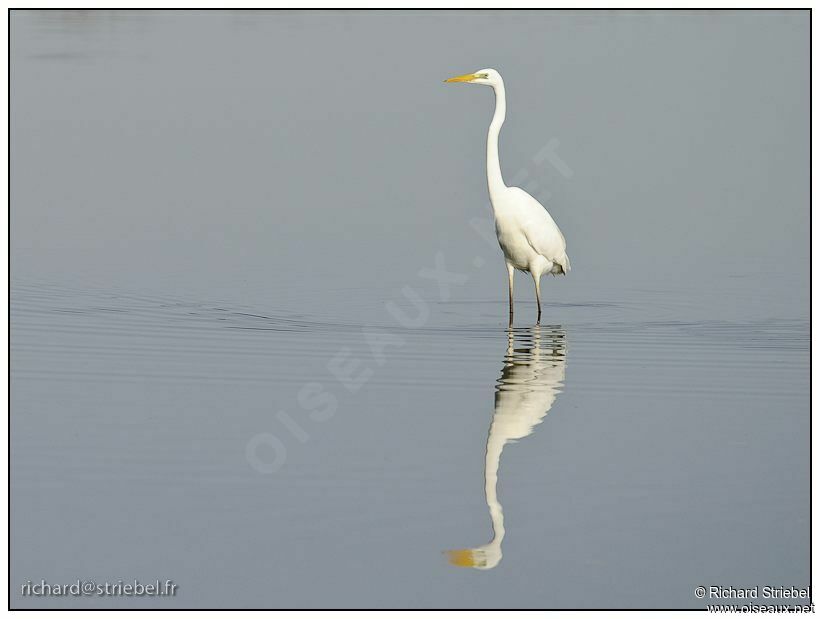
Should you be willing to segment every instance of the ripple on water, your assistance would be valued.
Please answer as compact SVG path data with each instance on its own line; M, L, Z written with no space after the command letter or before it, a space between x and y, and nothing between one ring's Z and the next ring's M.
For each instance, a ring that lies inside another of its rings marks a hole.
M430 320L421 328L403 328L388 319L364 320L365 295L358 294L355 303L342 300L334 309L337 319L326 319L301 312L276 311L232 303L182 299L123 291L76 289L18 282L12 286L11 311L12 376L17 380L224 382L268 383L306 381L306 368L321 368L339 351L352 350L368 355L367 333L388 332L402 344L388 347L390 362L373 380L373 385L428 387L432 386L473 387L485 379L474 366L492 361L488 352L502 345L507 331L497 315L503 304L491 300L444 304L454 314L432 311ZM542 327L542 331L566 328L574 362L609 370L609 374L584 385L589 389L612 389L631 392L668 389L672 394L686 389L678 383L691 367L718 371L727 366L752 373L773 372L785 375L779 384L784 393L802 388L809 349L808 324L805 320L729 321L692 321L640 316L641 304L605 302L550 304L557 310L571 310L572 323ZM641 384L641 368L651 365L669 372L663 384ZM701 393L720 392L720 383L699 386ZM518 326L513 332L525 337L530 327ZM377 297L369 305L384 304Z

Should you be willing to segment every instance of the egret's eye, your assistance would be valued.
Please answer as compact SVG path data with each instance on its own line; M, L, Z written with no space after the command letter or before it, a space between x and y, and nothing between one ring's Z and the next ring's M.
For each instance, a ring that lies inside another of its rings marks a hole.
M487 79L488 77L488 73L478 73L477 76L478 78Z

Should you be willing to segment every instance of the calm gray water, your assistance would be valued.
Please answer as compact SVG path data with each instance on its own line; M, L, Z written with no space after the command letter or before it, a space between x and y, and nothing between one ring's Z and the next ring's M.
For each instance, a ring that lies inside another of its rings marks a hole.
M375 607L698 608L695 586L807 586L809 577L809 13L567 12L507 13L13 12L11 19L11 602L13 607ZM566 235L573 268L569 278L544 278L544 324L536 329L532 281L518 274L516 329L506 330L506 272L495 240L486 236L489 215L482 155L493 99L488 89L442 84L444 78L489 66L500 69L507 84L508 114L500 145L505 179L528 189L545 204ZM174 597L23 597L25 583L74 583L79 579L98 583L174 581Z

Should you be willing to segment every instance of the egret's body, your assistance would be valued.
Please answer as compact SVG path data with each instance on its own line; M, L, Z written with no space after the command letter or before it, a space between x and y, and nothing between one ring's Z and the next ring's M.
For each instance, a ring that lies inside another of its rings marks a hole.
M494 216L497 237L507 265L509 289L509 325L513 324L514 306L513 300L514 280L514 270L529 272L534 280L538 310L537 324L540 324L541 310L540 279L543 274L566 274L570 269L564 236L550 215L541 204L521 188L506 186L502 178L498 150L499 133L506 116L506 100L503 80L498 72L493 69L484 69L475 73L451 78L446 82L460 82L490 85L496 94L496 109L488 132L487 149L487 175L489 194Z

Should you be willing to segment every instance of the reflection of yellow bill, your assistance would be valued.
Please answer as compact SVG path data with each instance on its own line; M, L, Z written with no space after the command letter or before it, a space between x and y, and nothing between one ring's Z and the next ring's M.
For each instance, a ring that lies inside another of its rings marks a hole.
M446 551L449 561L452 565L460 567L477 567L476 558L472 549L458 549L456 550L452 550Z

